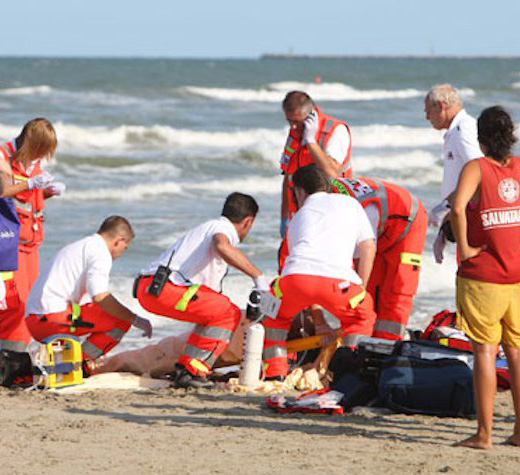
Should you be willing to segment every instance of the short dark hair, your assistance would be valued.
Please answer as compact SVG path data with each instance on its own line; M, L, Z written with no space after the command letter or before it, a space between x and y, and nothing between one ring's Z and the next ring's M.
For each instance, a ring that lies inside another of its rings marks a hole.
M102 223L97 233L100 234L104 234L112 238L120 235L124 237L127 241L131 241L135 235L131 225L127 219L121 216L113 215L106 218Z
M250 216L254 217L257 215L259 208L258 204L252 196L236 192L234 192L227 196L227 197L223 207L221 215L227 218L234 223L240 223L245 218Z
M286 112L300 111L307 107L309 114L316 106L316 105L310 96L306 93L302 91L290 91L285 97L282 104L283 110Z
M500 106L493 106L483 110L479 117L477 122L478 136L478 141L487 148L486 155L497 161L502 162L510 155L512 147L518 138L514 135L514 124L512 119L508 112Z
M302 188L306 193L310 195L317 192L323 191L328 193L332 191L332 187L330 177L320 168L316 164L312 164L300 168L293 174L293 185L296 187Z

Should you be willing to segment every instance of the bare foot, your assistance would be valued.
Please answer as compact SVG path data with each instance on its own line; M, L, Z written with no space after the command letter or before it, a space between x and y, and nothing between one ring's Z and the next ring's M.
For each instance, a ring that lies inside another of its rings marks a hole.
M515 433L507 439L506 440L504 443L508 445L520 446L520 433Z
M491 440L483 437L476 434L476 435L455 443L454 446L459 447L465 447L477 449L487 449L491 448L492 444Z

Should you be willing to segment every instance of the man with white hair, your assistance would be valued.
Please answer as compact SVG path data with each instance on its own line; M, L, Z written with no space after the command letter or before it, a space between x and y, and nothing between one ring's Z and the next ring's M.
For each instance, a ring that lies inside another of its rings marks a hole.
M445 221L450 209L450 203L457 185L459 176L463 167L468 161L483 156L478 143L476 120L465 111L458 90L449 84L440 84L432 87L425 98L425 109L426 118L436 130L448 129L444 136L443 157L443 178L441 188L442 201L429 212L429 224L435 227L439 226ZM441 263L443 258L443 250L446 238L441 228L434 244L434 252L437 263Z

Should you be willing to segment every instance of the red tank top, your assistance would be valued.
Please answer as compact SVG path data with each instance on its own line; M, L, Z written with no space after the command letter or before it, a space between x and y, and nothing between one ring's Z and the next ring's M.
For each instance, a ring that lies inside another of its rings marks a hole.
M457 273L461 277L479 281L502 284L509 284L520 283L520 158L512 157L510 162L505 168L488 158L482 158L478 159L481 172L480 197L478 203L470 203L466 211L468 242L470 246L481 246L485 243L488 247L475 257L462 262Z

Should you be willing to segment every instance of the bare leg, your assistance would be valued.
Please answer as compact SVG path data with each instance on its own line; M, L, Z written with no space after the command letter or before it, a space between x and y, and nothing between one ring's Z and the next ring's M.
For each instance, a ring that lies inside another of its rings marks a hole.
M479 449L486 449L491 447L492 443L492 425L493 419L494 399L496 388L496 379L495 364L497 345L472 342L474 349L475 361L473 375L473 381L476 403L478 427L477 432L475 435L456 443L455 446L460 446Z
M512 445L520 446L520 348L517 348L504 346L504 351L505 351L508 363L513 401L515 413L515 425L513 435L508 438L505 443Z

